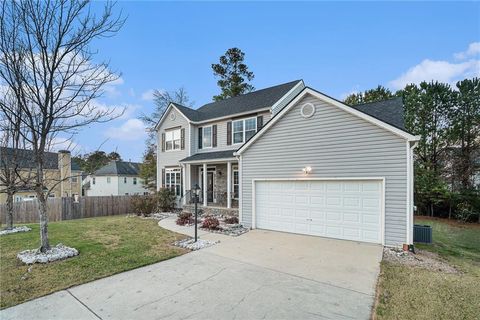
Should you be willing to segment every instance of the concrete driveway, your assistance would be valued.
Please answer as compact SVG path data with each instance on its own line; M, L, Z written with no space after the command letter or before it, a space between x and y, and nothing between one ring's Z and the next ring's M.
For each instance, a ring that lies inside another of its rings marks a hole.
M152 265L116 275L72 288L7 309L0 313L0 319L188 319L369 319L374 298L375 286L382 254L382 246L259 230L255 230L236 238L222 237L222 242L215 246Z

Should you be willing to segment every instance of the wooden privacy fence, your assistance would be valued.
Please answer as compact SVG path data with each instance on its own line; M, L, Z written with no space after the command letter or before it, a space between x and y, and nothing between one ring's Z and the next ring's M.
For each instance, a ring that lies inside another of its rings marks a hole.
M79 197L77 202L72 198L54 198L48 199L48 213L49 221L56 221L76 219L105 216L118 215L132 213L132 200L133 196L94 196L92 197ZM38 207L38 201L36 200L18 202L14 203L14 223L34 223L39 222ZM6 204L0 204L0 220L3 225L6 220L6 215L7 211Z

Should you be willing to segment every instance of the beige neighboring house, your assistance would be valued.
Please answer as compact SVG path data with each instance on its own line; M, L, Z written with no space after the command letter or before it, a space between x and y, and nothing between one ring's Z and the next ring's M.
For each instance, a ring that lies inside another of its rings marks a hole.
M67 150L62 150L57 153L53 152L45 152L45 181L48 190L52 189L49 195L50 198L63 197L77 197L81 195L82 186L81 185L81 180L82 173L81 169L76 163L71 161L71 153ZM23 149L18 151L18 158L20 170L20 174L24 177L34 177L35 173L35 167L34 154L32 150ZM16 202L32 200L36 198L36 191L31 187L24 187L14 195L14 201ZM2 147L0 150L0 157L11 157L14 149ZM6 197L5 193L0 193L0 204L6 203Z

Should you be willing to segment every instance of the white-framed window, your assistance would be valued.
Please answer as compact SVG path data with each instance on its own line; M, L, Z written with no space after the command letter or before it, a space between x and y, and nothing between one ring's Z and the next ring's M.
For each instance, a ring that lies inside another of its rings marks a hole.
M257 117L248 118L239 120L234 120L232 124L233 132L233 144L238 144L246 142L249 139L256 133L257 129Z
M211 148L212 146L212 137L213 135L212 130L212 126L202 127L203 132L202 135L202 147L205 148Z
M77 181L78 178L75 176L73 177L71 177L71 182L73 183L77 183L78 179Z
M95 185L96 181L95 177L93 177L92 180L92 184Z
M137 183L137 178L135 177L133 177L133 184L136 185Z
M107 177L107 183L111 183L111 177Z
M128 183L127 182L127 177L124 177L124 184Z
M168 188L174 192L176 196L181 197L182 195L182 178L181 171L178 167L173 169L165 169L165 187Z
M239 174L238 167L235 168L234 167L232 171L233 175L232 183L233 187L233 197L234 199L238 199L239 197Z
M181 129L177 129L173 130L170 130L165 132L165 149L166 151L179 150L181 149Z

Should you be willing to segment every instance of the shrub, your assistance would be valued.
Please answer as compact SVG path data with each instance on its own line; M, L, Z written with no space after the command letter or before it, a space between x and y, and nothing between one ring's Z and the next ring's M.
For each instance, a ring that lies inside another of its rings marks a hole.
M224 222L227 224L238 224L239 222L239 221L238 217L234 216L231 216L226 218L225 217Z
M177 225L185 225L193 223L194 219L193 221L192 213L187 212L183 212L179 214L177 219L176 222Z
M156 193L156 197L158 202L158 206L163 212L170 211L175 207L175 203L176 197L173 191L167 188L162 188Z
M204 221L203 219L202 226L200 227L213 230L218 229L219 225L219 220L216 218L211 216L209 216L204 219Z
M155 196L156 195L151 194L150 195L142 196L136 195L132 196L132 209L135 214L139 216L149 216L157 211L157 200Z

